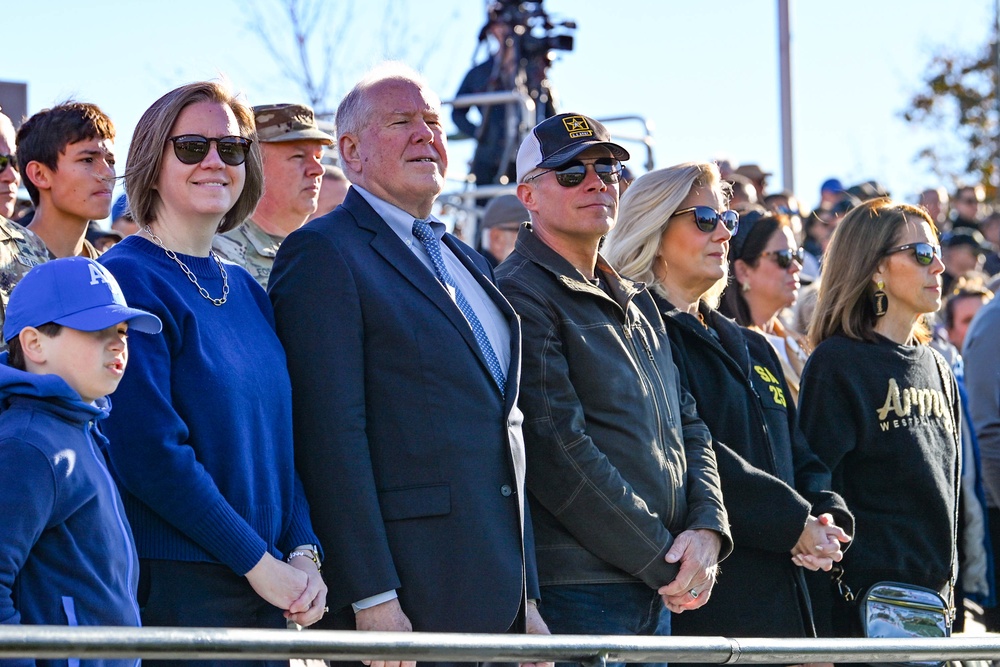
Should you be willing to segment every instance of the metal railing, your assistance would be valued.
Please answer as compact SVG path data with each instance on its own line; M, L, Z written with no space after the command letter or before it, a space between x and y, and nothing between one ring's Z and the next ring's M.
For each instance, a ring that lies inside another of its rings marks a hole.
M504 661L508 662L571 661L600 665L606 662L692 662L722 664L796 664L808 662L895 662L941 660L991 660L1000 658L1000 635L966 636L938 639L740 639L717 637L666 637L413 633L228 629L23 626L0 626L0 658L68 658L233 659L296 659L458 661Z

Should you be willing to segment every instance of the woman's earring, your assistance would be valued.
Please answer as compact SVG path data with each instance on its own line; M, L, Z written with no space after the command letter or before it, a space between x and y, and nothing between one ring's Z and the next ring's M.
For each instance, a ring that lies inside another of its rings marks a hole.
M751 288L749 282L742 282L741 284L741 288L743 293L749 292Z
M876 284L876 291L873 293L872 298L873 305L876 317L882 317L886 315L888 307L888 301L887 296L884 290L885 282L879 279Z

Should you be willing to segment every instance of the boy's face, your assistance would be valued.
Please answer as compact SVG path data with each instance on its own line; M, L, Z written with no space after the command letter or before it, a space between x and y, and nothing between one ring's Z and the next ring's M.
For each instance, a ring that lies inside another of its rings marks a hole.
M87 221L103 219L110 216L115 173L114 142L107 139L95 138L69 144L59 156L56 171L48 171L48 192L52 207L65 215Z
M127 362L127 323L121 323L99 331L87 332L65 327L54 337L41 336L45 352L45 361L38 371L59 375L88 403L114 392L122 378Z

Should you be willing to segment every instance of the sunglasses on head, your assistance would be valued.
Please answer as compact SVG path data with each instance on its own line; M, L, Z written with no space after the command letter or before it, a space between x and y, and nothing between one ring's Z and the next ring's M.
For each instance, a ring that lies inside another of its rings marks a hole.
M17 163L16 156L11 154L3 155L5 154L0 154L0 172L4 171L9 166L14 169L17 169Z
M766 251L761 253L761 257L771 256L780 269L786 269L790 266L793 260L801 266L804 262L805 252L804 248L800 247L794 250L786 249L788 248L772 251Z
M941 259L941 247L938 245L933 245L928 243L920 242L916 243L907 244L891 248L884 253L888 255L909 250L913 250L917 263L923 266L927 266L931 264L935 258Z
M584 181L588 164L578 160L567 163L557 168L544 170L524 180L525 182L533 180L551 171L555 174L557 182L563 187L576 187ZM607 185L618 183L622 172L622 167L619 161L613 158L599 158L590 164L600 179Z
M175 155L180 162L190 165L197 164L204 160L208 153L212 141L216 142L218 155L225 164L232 166L237 166L245 162L252 140L238 136L229 136L214 138L205 137L201 135L188 134L168 138L173 144Z
M719 212L712 208L707 206L695 206L676 211L669 217L672 218L688 213L693 213L696 225L703 233L710 233L714 231L720 219L723 224L732 235L736 235L739 224L739 215L736 211L730 210L726 210Z

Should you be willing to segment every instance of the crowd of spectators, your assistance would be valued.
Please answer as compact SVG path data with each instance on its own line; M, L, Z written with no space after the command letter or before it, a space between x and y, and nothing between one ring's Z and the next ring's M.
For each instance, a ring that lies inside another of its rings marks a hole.
M878 183L827 179L811 212L799 193L769 190L769 173L757 164L690 162L632 177L623 170L629 154L599 121L579 113L552 114L525 136L504 174L518 189L486 204L476 252L434 215L449 163L440 100L417 72L388 62L362 78L339 105L335 136L319 128L310 108L295 103L246 106L226 87L208 81L179 87L152 103L137 124L124 169L116 168L114 123L96 104L65 102L15 124L0 113L0 322L9 351L0 356L0 483L0 622L279 628L292 625L354 630L755 636L762 637L860 636L856 617L835 594L831 572L857 591L886 578L932 588L962 613L966 599L989 630L1000 630L993 545L1000 537L1000 353L995 292L1000 278L1000 219L979 185L924 190L912 204L896 200ZM73 475L66 452L85 461L89 508L66 503L62 485L34 481ZM63 542L73 544L58 613L40 603L54 594L44 576ZM63 450L53 444L66 421L83 428ZM17 210L21 183L31 199L29 211ZM126 193L112 200L119 177Z

